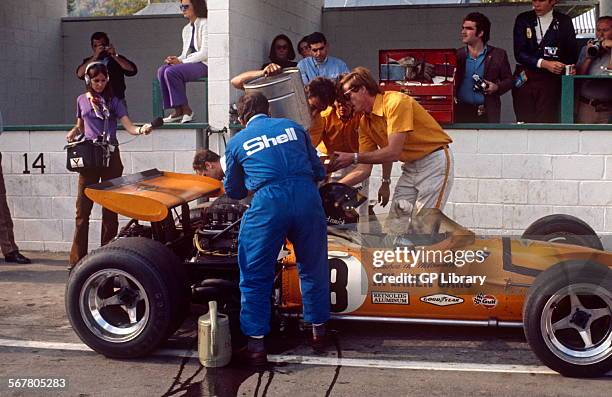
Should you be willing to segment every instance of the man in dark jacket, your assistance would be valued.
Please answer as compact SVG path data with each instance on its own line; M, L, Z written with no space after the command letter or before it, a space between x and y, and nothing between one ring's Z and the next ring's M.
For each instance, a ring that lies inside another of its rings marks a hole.
M514 109L518 122L547 123L558 122L561 91L561 75L565 73L566 65L572 65L576 63L578 50L573 24L569 16L553 10L557 0L532 0L533 10L519 14L515 20L514 29L514 53L517 63L513 93Z
M464 18L461 31L462 41L466 46L457 50L457 67L455 81L455 86L457 102L455 106L455 122L462 123L499 123L501 110L501 96L512 88L512 75L507 55L505 50L488 45L491 24L488 18L480 13L470 13ZM474 80L476 76L484 82L479 84Z

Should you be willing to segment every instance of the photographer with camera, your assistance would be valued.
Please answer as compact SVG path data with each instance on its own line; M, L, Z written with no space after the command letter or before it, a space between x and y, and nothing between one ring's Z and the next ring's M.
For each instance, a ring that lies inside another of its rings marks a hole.
M93 62L100 62L104 63L108 70L111 84L114 96L121 100L127 110L127 105L125 99L125 92L126 88L124 76L130 77L137 74L137 67L134 63L123 56L118 54L114 46L110 42L108 35L104 32L96 32L92 34L90 41L93 52L93 55L84 59L81 65L77 68L76 73L79 79L84 80L85 76L85 70L87 65Z
M501 111L501 96L512 88L512 75L506 52L502 49L489 45L491 23L487 17L480 13L470 13L464 18L461 29L462 42L466 46L457 50L457 67L455 81L455 86L457 102L454 109L455 123L499 123Z
M589 41L586 46L582 48L576 68L577 75L612 75L612 16L603 16L598 19L596 27L596 40ZM608 79L588 79L583 82L579 92L578 101L578 109L577 122L589 124L607 124L612 114L612 78Z

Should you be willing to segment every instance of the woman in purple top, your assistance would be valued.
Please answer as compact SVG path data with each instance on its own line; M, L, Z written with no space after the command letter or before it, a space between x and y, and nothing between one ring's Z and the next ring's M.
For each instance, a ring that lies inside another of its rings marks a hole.
M159 81L162 93L164 109L173 109L172 114L162 120L166 123L175 122L187 123L193 120L194 114L188 103L186 92L186 82L195 81L208 75L207 60L207 5L205 0L180 0L180 8L184 17L190 22L182 29L182 38L183 42L182 51L179 56L169 56L165 58L164 63L157 71L157 77Z
M119 99L113 95L106 66L100 62L95 62L88 65L85 72L86 92L77 98L77 124L66 136L67 142L72 142L80 135L84 135L87 140L95 140L103 136L105 128L108 139L111 144L111 154L109 167L101 171L86 171L79 173L78 190L76 206L76 227L70 255L70 268L74 267L79 260L87 254L88 242L89 218L94 203L84 195L84 189L89 185L121 176L123 171L116 135L118 119L127 132L133 135L148 134L153 128L149 125L138 127L134 126L128 117L125 107ZM104 208L102 212L101 244L104 245L114 238L118 229L118 215Z

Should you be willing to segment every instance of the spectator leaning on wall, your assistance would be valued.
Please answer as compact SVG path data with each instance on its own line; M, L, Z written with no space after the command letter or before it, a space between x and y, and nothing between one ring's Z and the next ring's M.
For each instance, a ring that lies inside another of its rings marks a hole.
M301 72L303 83L307 84L316 77L326 77L334 80L339 74L350 72L345 62L340 59L328 55L329 49L329 45L323 33L318 32L314 32L307 37L311 52L311 56L303 59L297 65Z
M284 68L297 66L297 62L293 61L295 58L295 52L291 41L288 36L281 34L276 36L273 40L271 44L269 55L269 62L267 62L262 65L262 69L270 64L274 63Z
M461 31L462 41L465 46L457 50L456 92L458 101L455 105L455 122L462 123L500 123L501 105L500 96L510 90L512 86L512 74L506 52L502 49L489 45L491 23L487 17L480 13L470 13L464 18ZM485 83L475 81L474 75Z
M576 68L577 74L584 75L612 75L612 16L603 16L598 19L596 28L597 40L591 41L582 48ZM583 81L578 98L578 123L601 124L608 123L612 114L612 78L608 79L596 79Z
M116 48L110 42L108 35L104 32L95 32L91 37L90 41L93 52L92 57L84 58L82 64L77 67L76 74L79 79L84 80L86 66L93 62L101 62L105 64L108 70L110 78L110 84L112 88L114 96L121 100L127 110L127 104L125 100L125 93L126 87L125 80L125 76L131 77L137 74L137 66L131 61L124 56L118 54Z
M312 55L310 50L310 46L308 42L308 36L305 36L298 42L297 47L298 51L302 58L306 58Z
M5 258L5 262L11 263L26 264L30 263L31 261L19 252L18 246L16 245L13 230L13 224L6 197L6 191L3 177L2 164L2 154L0 151L0 248ZM2 115L0 112L0 136L3 131L3 122Z

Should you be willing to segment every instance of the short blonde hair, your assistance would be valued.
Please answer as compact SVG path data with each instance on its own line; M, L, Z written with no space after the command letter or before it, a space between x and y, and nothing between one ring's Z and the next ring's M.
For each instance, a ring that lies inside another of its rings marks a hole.
M343 86L349 82L350 88L355 88L365 87L369 94L373 96L382 92L378 84L368 69L364 67L355 67L351 72L347 74L341 79L340 84Z

